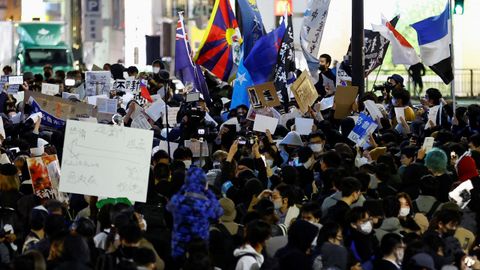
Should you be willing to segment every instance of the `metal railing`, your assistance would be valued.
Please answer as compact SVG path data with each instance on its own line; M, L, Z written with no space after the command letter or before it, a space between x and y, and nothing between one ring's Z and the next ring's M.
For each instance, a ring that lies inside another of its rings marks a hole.
M377 71L375 70L370 74L366 80L366 90L368 91L372 90L374 84L378 85L384 83L388 77L395 73L401 75L405 80L405 86L407 90L409 90L412 96L418 96L423 94L426 89L431 88L438 88L445 97L451 97L451 86L444 84L440 77L431 71L428 71L425 76L422 77L423 81L423 93L414 93L419 91L418 90L414 92L414 86L410 76L406 70L401 71L397 70L381 70L378 74L378 77L375 83L375 79L377 76ZM469 98L480 97L480 69L455 69L455 96Z

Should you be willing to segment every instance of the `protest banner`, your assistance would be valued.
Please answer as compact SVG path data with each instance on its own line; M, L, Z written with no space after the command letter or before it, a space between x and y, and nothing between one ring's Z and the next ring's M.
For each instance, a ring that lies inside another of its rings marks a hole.
M351 114L352 106L355 101L356 97L358 93L358 87L354 86L338 86L335 95L334 104L335 102L335 109L334 118L337 119L343 119Z
M374 132L378 125L376 123L371 117L363 113L360 113L359 117L353 129L348 136L348 137L351 141L355 142L357 146L362 147L367 141L369 136Z
M318 94L310 78L308 71L304 70L302 73L292 85L291 89L295 97L296 102L297 102L302 113L307 113L308 109L318 98Z
M95 116L96 112L94 109L94 106L84 103L67 100L60 97L52 96L45 95L37 92L29 91L25 91L24 97L24 101L27 102L29 101L31 96L36 102L42 111L55 117L65 121L66 120L72 118Z
M91 96L104 94L108 94L110 93L111 85L111 75L110 71L87 71L85 74L85 90L86 96Z
M113 84L112 89L116 91L121 91L126 92L126 80L122 79L118 79L116 80L115 80Z
M251 104L255 107L260 107L259 104L264 107L275 107L281 105L275 86L273 82L265 83L248 87L248 92L250 96Z
M46 95L53 96L59 93L60 89L59 85L55 84L46 83L42 83L41 92L41 93Z
M126 197L134 201L145 202L147 193L153 135L153 131L122 127L67 120L62 165L62 174L60 184L60 191L87 195L107 197Z
M36 196L43 199L57 199L61 201L65 201L66 199L65 195L59 193L60 169L58 159L56 155L47 155L49 156L44 156L29 158L26 160L29 173L30 173L33 189Z

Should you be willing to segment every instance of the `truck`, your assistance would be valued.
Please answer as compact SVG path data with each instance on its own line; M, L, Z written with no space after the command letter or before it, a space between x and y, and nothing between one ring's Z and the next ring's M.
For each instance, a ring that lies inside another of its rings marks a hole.
M49 64L53 66L54 70L60 70L69 71L74 69L74 61L72 49L65 41L64 36L64 22L1 22L0 27L2 30L2 34L8 42L2 46L3 50L10 50L11 53L3 51L0 59L3 65L9 64L16 65L17 73L31 72L35 74L39 73L43 74L43 66Z

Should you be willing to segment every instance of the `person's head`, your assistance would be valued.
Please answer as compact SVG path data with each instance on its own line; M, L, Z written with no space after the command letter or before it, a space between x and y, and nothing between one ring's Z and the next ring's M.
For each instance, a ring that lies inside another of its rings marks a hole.
M52 65L48 64L47 64L45 65L44 65L43 69L45 80L48 80L53 74L53 69Z
M320 55L319 63L320 63L319 69L322 71L325 71L330 67L331 63L332 60L330 55L326 54L321 54L323 55Z
M275 224L277 223L279 219L275 212L275 209L274 204L271 200L267 199L262 199L253 207L254 211L253 212L249 212L256 216L252 217L252 219L247 219L247 216L244 217L244 223L248 223L249 220L260 219L261 219L271 225Z
M469 145L468 145L471 150L480 151L480 133L475 133L474 135L470 136L469 141Z
M162 164L169 165L170 163L170 158L168 154L165 150L159 150L153 155L152 160L152 165Z
M411 164L414 160L416 155L417 149L415 146L411 145L407 146L405 146L405 147L401 149L401 152L400 161L403 166L407 166Z
M439 185L438 179L431 175L426 175L421 178L421 179L419 183L419 188L421 196L422 195L428 196L432 196L434 197L438 195Z
M13 70L11 66L7 65L3 67L3 71L4 75L6 75L7 76L12 74Z
M164 63L160 60L157 59L152 62L152 70L154 74L158 74L159 73L161 69L165 69L165 67Z
M391 85L392 89L402 89L403 87L404 80L402 76L398 74L394 74L388 78L387 81L390 85Z
M384 198L383 199L383 208L385 215L386 218L398 217L399 216L400 208L400 204L398 199L394 196L388 196Z
M87 243L85 239L78 235L67 235L63 241L62 260L72 262L76 262L86 264L90 262L90 251Z
M353 208L348 212L346 216L346 220L352 229L356 230L364 234L369 234L371 233L373 229L373 225L369 214L367 210L363 207L358 206L360 207L355 207Z
M265 245L265 241L269 239L271 235L271 226L267 223L261 220L253 220L246 225L245 242L249 244L254 248Z
M316 156L323 152L325 143L326 141L326 137L324 133L321 131L319 130L315 132L309 134L308 138L308 142L309 146L312 150Z
M138 267L143 267L143 269L153 270L156 269L155 262L156 264L156 257L155 253L152 249L148 248L145 248L141 247L143 248L138 248L135 253L133 258Z
M64 70L58 70L56 71L55 72L55 80L62 82L65 80L66 75Z
M36 231L40 231L44 229L46 218L47 220L48 212L43 209L39 209L33 208L30 214L30 226L31 230Z
M392 101L391 99L392 105L393 105L397 107L403 107L408 105L410 101L410 93L406 90L402 88L403 89L394 89L392 92Z
M318 227L306 221L302 220L297 220L289 227L288 234L288 242L287 246L296 248L302 252L308 254L312 245L313 241L318 234Z
M137 77L137 76L139 72L137 67L133 66L129 66L127 69L128 76L133 77Z
M342 245L343 243L343 237L342 228L340 224L332 222L327 222L320 230L317 240L317 247L321 247L321 244L328 241L329 242L336 245Z
M72 232L88 239L92 239L95 235L96 231L96 227L94 222L90 219L86 217L81 217L77 219L76 219L70 228Z
M275 209L278 209L285 210L294 205L295 202L294 197L294 193L292 188L290 185L282 183L277 186L276 187L273 191L272 196L272 200L274 204Z
M349 202L346 202L351 204L355 202L360 198L362 186L359 180L353 177L346 177L341 180L341 184L340 189L342 193L342 197L343 199L348 201Z
M444 151L438 148L434 148L431 150L426 154L424 162L425 162L425 166L434 174L441 174L445 173L447 166L448 159L447 156Z
M170 168L168 165L162 163L158 163L160 164L155 165L153 170L155 181L155 182L162 181L162 180L169 181L171 175Z
M301 219L309 222L313 224L318 224L320 223L321 213L321 206L314 202L310 202L312 203L307 203L302 206L300 210Z
M424 100L428 106L435 106L440 104L440 101L442 97L442 95L438 89L434 88L430 88L426 90L426 94L425 95Z
M7 164L0 165L0 191L2 192L15 190L19 190L20 184L20 180L19 180L17 167L11 164L7 163Z
M394 258L397 263L401 264L403 260L405 250L406 246L403 241L401 236L399 234L393 233L387 233L387 234L383 236L380 246L381 252L384 257L389 257L393 259Z
M297 152L298 158L298 162L302 164L307 169L311 169L314 164L314 158L312 149L309 147L307 147L303 146L305 147L300 147Z
M184 164L187 169L191 166L193 158L193 154L191 150L189 148L183 147L179 147L174 151L173 156L174 160L183 161Z
M118 233L120 238L120 242L122 246L127 247L139 247L140 243L139 243L142 238L142 234L141 229L138 224L138 223L130 221L126 224L118 228Z
M401 192L399 193L398 193L396 197L398 201L400 206L399 217L404 217L408 216L411 212L412 207L413 209L413 204L411 199L409 195L407 193Z
M461 220L461 212L451 209L441 209L435 213L431 226L435 226L432 228L438 231L442 236L453 236Z
M106 71L110 71L111 67L111 64L107 63L106 62L103 66L103 70Z
M324 171L330 168L337 168L341 165L342 161L341 157L337 152L333 150L330 150L321 155L320 162L321 170Z

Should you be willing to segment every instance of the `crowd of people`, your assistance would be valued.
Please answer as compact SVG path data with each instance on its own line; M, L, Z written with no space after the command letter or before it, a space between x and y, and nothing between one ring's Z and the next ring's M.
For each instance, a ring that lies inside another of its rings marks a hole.
M163 62L155 60L152 73L139 72L137 68L105 64L102 69L110 70L113 79L124 79L124 74L146 80L151 95L159 94L170 107L179 107L177 126L168 131L161 118L151 122L154 135L146 203L132 202L125 198L101 198L79 194L68 194L68 203L52 198L40 198L34 193L26 160L32 156L56 154L61 161L65 129L53 129L37 118L29 118L32 108L28 101L19 100L4 91L0 94L0 108L5 134L1 139L2 164L0 168L0 269L139 269L230 270L284 269L399 270L480 269L480 242L477 236L480 218L480 105L456 106L444 100L438 89L428 88L419 105L412 105L409 91L405 89L402 77L396 74L391 76L380 91L367 92L352 104L351 117L334 119L334 107L317 112L314 105L303 115L294 101L279 110L283 117L276 129L262 133L253 131L248 107L244 104L230 110L232 88L205 71L211 99L186 102L182 91L176 91ZM46 65L43 74L25 73L21 90L40 91L42 82L60 84L60 92L72 92L86 81L82 71L63 72ZM370 114L364 105L367 100L374 102L384 116L376 118L378 127L365 144L359 145L348 138L359 113ZM135 100L119 105L117 111L124 126L130 127L132 111L144 109L150 102ZM194 159L191 149L184 146L184 140L207 141L209 156ZM295 117L312 118L315 122L309 135L301 135L296 131ZM159 141L167 139L180 145L170 154L157 146ZM334 73L329 68L331 59L324 54L320 72L334 78ZM335 94L334 89L326 89L320 81L315 86L321 99ZM434 137L434 148L424 148L424 139ZM440 106L437 116L429 119L429 109ZM395 108L403 108L404 115L397 120ZM64 85L65 79L76 80L73 86ZM123 93L111 91L111 98L119 98ZM19 123L11 121L17 114L23 114ZM41 144L44 152L34 151Z

